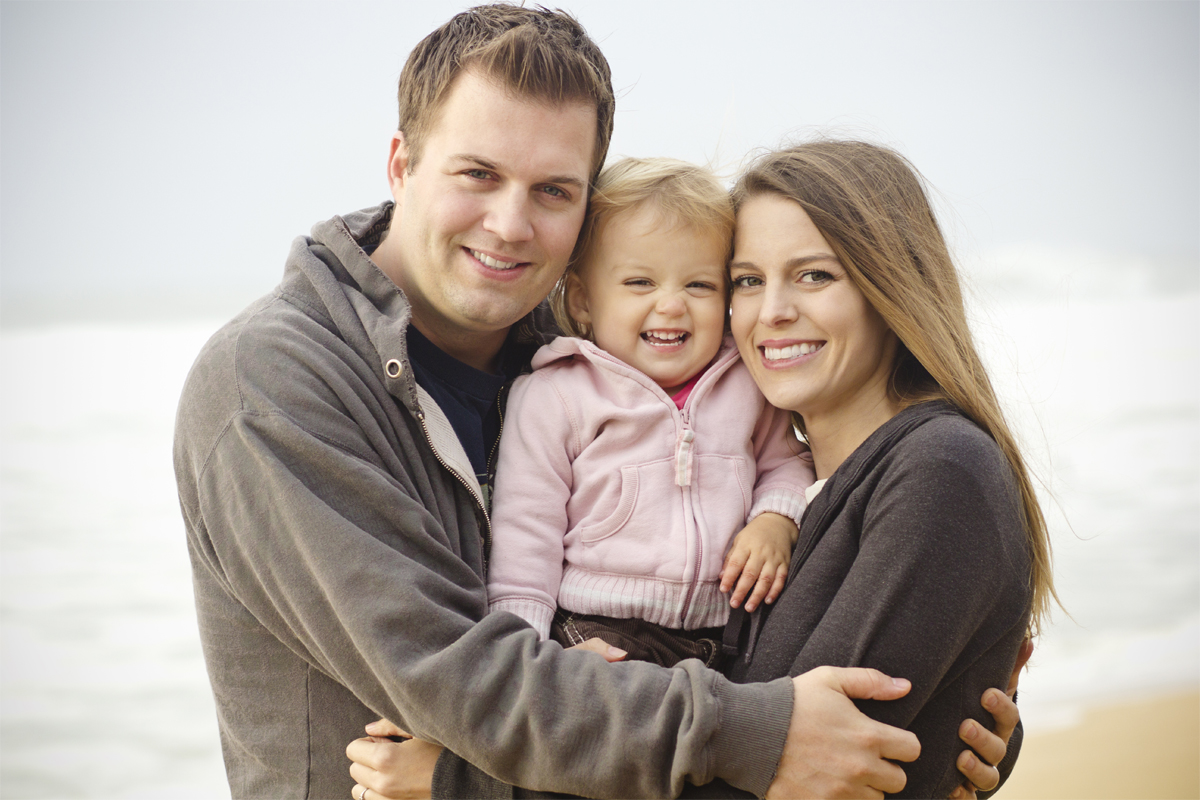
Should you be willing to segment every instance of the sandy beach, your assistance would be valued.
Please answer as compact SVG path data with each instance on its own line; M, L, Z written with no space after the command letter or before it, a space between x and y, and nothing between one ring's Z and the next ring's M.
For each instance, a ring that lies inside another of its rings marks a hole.
M1187 692L1091 709L1075 727L1039 733L1029 732L1013 775L996 797L1002 800L1039 800L1045 798L1200 798L1200 692Z

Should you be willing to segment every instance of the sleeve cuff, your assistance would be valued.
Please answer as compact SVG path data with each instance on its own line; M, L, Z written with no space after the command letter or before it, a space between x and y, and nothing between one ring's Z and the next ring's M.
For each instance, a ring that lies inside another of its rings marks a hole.
M763 492L756 497L747 518L747 522L764 513L769 512L777 513L793 520L799 528L806 505L806 501L803 492L798 492L783 488L775 488Z
M504 611L511 613L525 620L538 631L540 641L546 641L549 637L550 627L555 609L539 601L526 598L514 597L505 597L489 603L489 612Z
M711 753L716 775L732 785L763 797L775 776L789 729L793 704L792 679L784 677L765 684L735 684L725 679L718 679L714 687L720 710L720 724L711 742Z

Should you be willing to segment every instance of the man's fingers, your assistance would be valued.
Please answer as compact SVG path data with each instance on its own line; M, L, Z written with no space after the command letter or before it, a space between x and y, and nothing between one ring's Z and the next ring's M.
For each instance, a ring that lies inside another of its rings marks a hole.
M1020 719L1019 710L1015 703L1010 696L995 689L989 689L983 696L983 706L992 716L994 720L994 732L1005 748ZM975 748L994 765L999 759L992 759L989 754ZM1001 749L1000 759L1005 752Z
M893 700L906 695L911 688L911 684L907 679L890 677L875 669L852 667L822 667L818 669L828 671L830 681L848 697L858 699Z
M593 652L599 654L611 663L623 660L627 656L627 652L619 648L610 645L602 639L594 637L574 646L566 649L575 650L581 650Z
M984 762L973 753L965 750L958 758L956 764L960 772L966 776L970 786L979 788L984 791L989 791L999 785L999 773L996 768ZM974 791L966 791L963 796L968 797L973 796Z

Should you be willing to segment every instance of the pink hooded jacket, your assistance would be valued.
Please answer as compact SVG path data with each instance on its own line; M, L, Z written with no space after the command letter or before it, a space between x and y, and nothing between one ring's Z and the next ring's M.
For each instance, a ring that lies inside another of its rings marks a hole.
M650 378L587 341L563 337L540 349L533 359L534 372L513 384L497 463L488 587L490 609L509 611L528 620L546 639L556 605L574 612L645 620L668 628L691 629L723 625L729 613L728 598L719 592L719 574L730 539L752 518L769 510L799 521L805 505L804 490L815 478L810 452L794 438L788 414L769 405L759 392L728 336L711 366L696 384L682 409Z

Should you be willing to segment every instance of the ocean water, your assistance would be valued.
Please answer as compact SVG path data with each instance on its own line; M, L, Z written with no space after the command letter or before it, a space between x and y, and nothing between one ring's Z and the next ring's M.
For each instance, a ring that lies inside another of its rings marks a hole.
M213 708L194 623L189 569L171 467L171 435L177 394L194 356L219 322L62 327L0 331L0 363L6 384L0 404L0 791L3 798L88 797L227 797ZM1072 617L1057 613L1020 685L1026 727L1034 731L1068 723L1087 705L1200 685L1200 293L1154 293L1143 289L1124 297L1057 291L1038 301L1003 296L973 307L973 324L1005 405L1041 478L1053 531L1059 591Z

